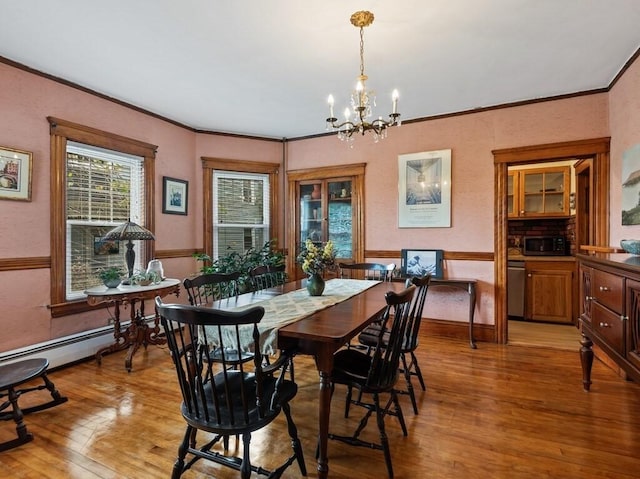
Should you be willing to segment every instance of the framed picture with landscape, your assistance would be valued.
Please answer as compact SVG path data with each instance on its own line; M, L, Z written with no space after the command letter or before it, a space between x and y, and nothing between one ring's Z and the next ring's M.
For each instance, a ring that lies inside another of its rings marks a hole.
M443 250L411 249L401 249L401 273L403 277L422 276L425 274L430 273L434 279L443 279L442 265L443 257Z
M188 181L167 177L163 177L163 208L162 213L169 214L188 215Z

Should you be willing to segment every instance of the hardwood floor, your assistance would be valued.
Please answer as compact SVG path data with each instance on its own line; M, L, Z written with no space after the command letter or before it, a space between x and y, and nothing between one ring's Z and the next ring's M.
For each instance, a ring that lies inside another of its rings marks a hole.
M515 320L509 320L508 327L508 341L510 345L516 345L541 347L571 351L577 351L579 348L580 334L578 329L574 325L556 324Z
M387 432L391 443L395 478L586 478L637 478L640 474L640 385L624 381L597 360L594 365L592 391L583 392L577 347L573 351L480 342L477 350L471 350L464 341L423 336L418 352L428 391L418 390L420 414L414 416L407 396L401 398L410 434L404 438L394 418L387 418ZM51 372L50 377L69 401L54 408L26 416L27 426L36 438L30 443L0 454L0 476L6 479L29 478L118 479L168 478L185 426L179 412L179 393L167 349L153 346L135 355L132 373L125 372L123 352L105 356L101 367L92 361ZM296 378L301 390L291 405L303 444L309 477L317 477L314 455L317 426L317 373L310 357L297 357ZM330 478L386 478L383 453L329 441ZM269 468L290 451L283 420L253 435L253 459ZM348 420L342 418L344 391L338 387L333 402L331 429L336 433L351 431L359 418L356 407ZM184 478L238 478L239 473L200 461ZM0 442L16 433L13 422L0 422ZM40 392L23 395L20 404L29 405ZM301 477L295 464L286 471L285 478ZM375 433L373 422L366 432Z

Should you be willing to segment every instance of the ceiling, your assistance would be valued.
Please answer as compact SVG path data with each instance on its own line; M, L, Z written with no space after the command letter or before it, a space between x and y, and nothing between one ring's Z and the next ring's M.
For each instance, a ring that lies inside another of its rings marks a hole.
M274 138L296 138L324 133L328 93L335 95L336 115L344 109L359 70L359 31L348 22L353 11L370 10L376 15L373 24L365 29L365 72L369 76L368 87L377 91L377 105L373 115L386 117L391 111L391 91L396 87L400 94L398 109L403 120L414 119L522 101L607 88L640 46L640 0L373 0L365 1L325 0L316 2L295 0L111 0L107 2L80 0L1 0L0 56L196 129Z

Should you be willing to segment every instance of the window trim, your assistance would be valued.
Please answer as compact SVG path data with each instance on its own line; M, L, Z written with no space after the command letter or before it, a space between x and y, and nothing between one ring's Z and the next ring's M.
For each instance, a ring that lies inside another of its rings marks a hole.
M155 174L154 168L157 146L133 139L53 117L46 117L50 125L51 155L51 223L50 227L51 233L51 303L50 308L52 317L64 316L90 310L85 299L72 301L66 301L66 251L65 247L66 235L66 179L65 173L67 141L73 141L137 156L144 157L145 206L144 204L145 227L153 232L155 228L154 206ZM146 241L143 246L145 258L153 258L155 249L154 241Z
M225 159L206 157L201 157L203 170L203 212L204 218L203 225L204 229L203 234L204 252L213 256L213 170L247 173L269 174L269 196L270 236L279 234L278 209L278 200L280 164L276 163ZM277 249L282 249L283 239L276 236L277 242L273 245Z

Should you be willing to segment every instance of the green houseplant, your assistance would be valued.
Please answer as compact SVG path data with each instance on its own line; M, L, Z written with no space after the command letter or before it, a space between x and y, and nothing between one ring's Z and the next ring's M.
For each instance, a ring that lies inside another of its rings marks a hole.
M120 284L122 276L122 272L120 268L114 267L111 267L100 270L97 274L107 288L116 288Z
M261 248L251 248L242 254L232 250L214 260L208 255L204 253L200 253L192 255L198 260L203 263L200 269L200 273L229 273L239 271L241 275L238 281L241 292L245 292L249 291L251 287L250 272L253 268L264 265L271 266L282 266L285 262L285 258L282 252L274 248L276 239L268 240Z

